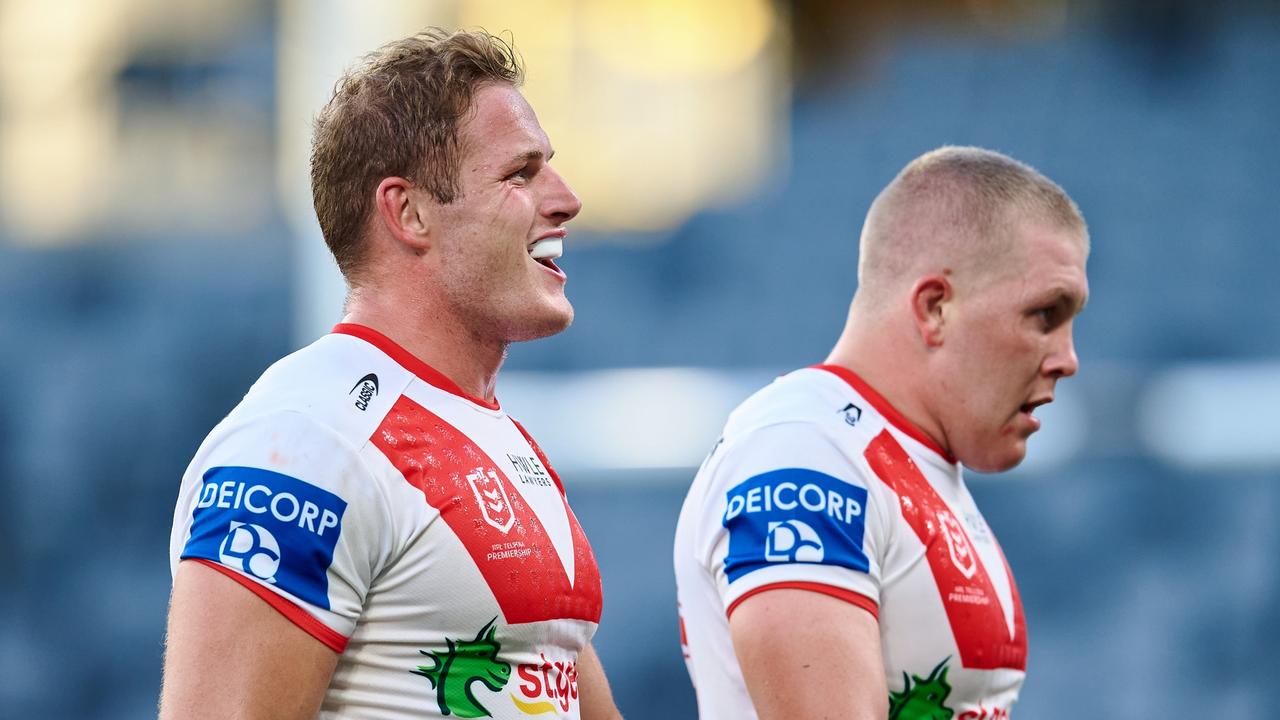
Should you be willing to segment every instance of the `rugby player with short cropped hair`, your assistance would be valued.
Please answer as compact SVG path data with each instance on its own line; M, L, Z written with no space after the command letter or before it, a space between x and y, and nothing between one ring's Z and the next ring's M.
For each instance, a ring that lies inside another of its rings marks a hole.
M1028 438L1041 427L1034 409L1053 400L1056 382L1078 371L1071 326L1087 300L1088 232L1079 210L1061 188L1031 168L1002 154L977 148L944 147L913 160L874 200L861 235L857 290L843 332L825 363L785 375L738 406L691 486L678 522L674 559L687 661L703 720L818 718L995 720L1008 717L1026 673L1027 630L1012 571L964 484L963 465L982 472L1006 471L1024 459Z
M495 379L509 344L560 333L574 318L557 258L580 200L551 165L551 143L518 88L523 73L510 46L488 33L429 31L383 46L343 77L317 120L312 155L312 191L321 229L349 286L345 318L325 337L272 365L202 444L182 480L173 524L171 559L174 576L160 708L161 718L264 718L619 717L591 642L601 614L601 586L596 561L553 468L523 428L495 400Z

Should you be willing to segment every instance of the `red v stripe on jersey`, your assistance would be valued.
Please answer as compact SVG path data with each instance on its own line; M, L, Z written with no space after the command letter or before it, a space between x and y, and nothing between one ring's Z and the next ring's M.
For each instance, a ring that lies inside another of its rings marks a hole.
M586 535L569 505L562 481L558 474L538 444L519 421L508 417L523 436L551 477L560 493L569 522L573 541L575 576L575 585L579 583L587 583L596 588L597 604L596 615L598 619L601 610L602 598L598 566Z
M575 552L575 582L571 585L551 540L541 522L497 464L480 447L448 422L406 397L400 397L370 440L380 449L411 485L421 491L464 545L492 591L507 622L513 624L559 619L578 619L599 622L602 600L598 569L582 531L572 513L568 515ZM515 518L505 533L486 518L469 475L477 475L499 483ZM452 579L441 577L438 582L448 583Z
M1027 650L1025 620L1019 596L1006 562L1003 570L1008 573L1014 612L1014 637L1010 637L1006 619L987 571L976 554L962 525L888 430L883 430L870 444L864 454L875 474L898 495L902 514L926 549L926 556L939 591L964 667L972 669L991 669L1006 668L1025 671Z

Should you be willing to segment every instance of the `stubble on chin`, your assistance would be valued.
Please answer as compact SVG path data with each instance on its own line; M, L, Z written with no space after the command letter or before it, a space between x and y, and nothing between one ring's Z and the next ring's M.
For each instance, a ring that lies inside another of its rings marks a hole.
M565 298L552 306L541 304L511 308L487 313L476 310L485 306L480 304L464 305L458 308L471 335L477 342L506 344L536 340L559 334L570 326L574 318L574 309Z
M559 334L565 330L572 324L574 317L573 307L565 299L563 308L557 308L558 312L553 313L548 309L542 317L525 319L519 322L511 323L507 333L506 342L523 342L541 339Z

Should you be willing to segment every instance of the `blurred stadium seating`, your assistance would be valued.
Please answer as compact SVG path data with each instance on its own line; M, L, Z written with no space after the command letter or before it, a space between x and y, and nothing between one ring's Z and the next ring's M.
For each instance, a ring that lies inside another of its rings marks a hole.
M596 641L624 714L632 718L694 718L695 709L680 655L670 565L670 538L701 433L708 448L717 431L714 420L683 428L679 453L610 459L619 438L595 437L583 414L606 409L616 430L671 444L657 418L691 412L660 393L627 392L630 383L663 383L668 368L693 368L688 403L730 403L767 377L822 359L839 329L853 288L858 224L875 192L910 158L941 143L980 144L1014 154L1055 178L1077 199L1092 227L1091 300L1076 329L1082 375L1067 382L1026 467L1006 476L972 478L973 489L1017 572L1031 633L1030 675L1016 715L1031 719L1266 716L1274 709L1280 664L1280 523L1280 425L1272 415L1280 402L1280 235L1280 8L1273 2L1014 2L994 18L972 10L1002 3L914 3L940 20L874 35L842 4L799 1L769 5L781 33L791 27L793 81L779 84L784 109L747 184L657 228L605 222L573 235L564 262L578 321L560 337L513 348L499 395L558 463L603 568L606 612ZM299 345L298 316L338 319L338 310L299 292L297 230L277 181L278 36L290 2L179 3L173 19L156 3L124 1L133 34L75 31L101 52L95 83L89 123L109 123L105 139L91 132L67 147L24 103L45 56L0 44L0 149L27 148L0 158L0 374L8 380L0 428L0 717L115 720L155 714L168 583L168 536L178 478L200 440L270 362ZM22 36L24 25L62 27L29 2L0 2L0 41ZM652 179L687 171L661 144L639 159Z

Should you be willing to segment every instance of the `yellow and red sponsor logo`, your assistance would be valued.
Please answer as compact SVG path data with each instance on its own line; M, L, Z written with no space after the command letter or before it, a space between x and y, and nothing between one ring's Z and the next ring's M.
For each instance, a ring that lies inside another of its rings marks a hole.
M551 661L540 653L540 663L521 663L516 669L519 680L516 691L511 693L511 697L517 708L526 714L532 715L548 713L567 713L578 701L576 661Z

